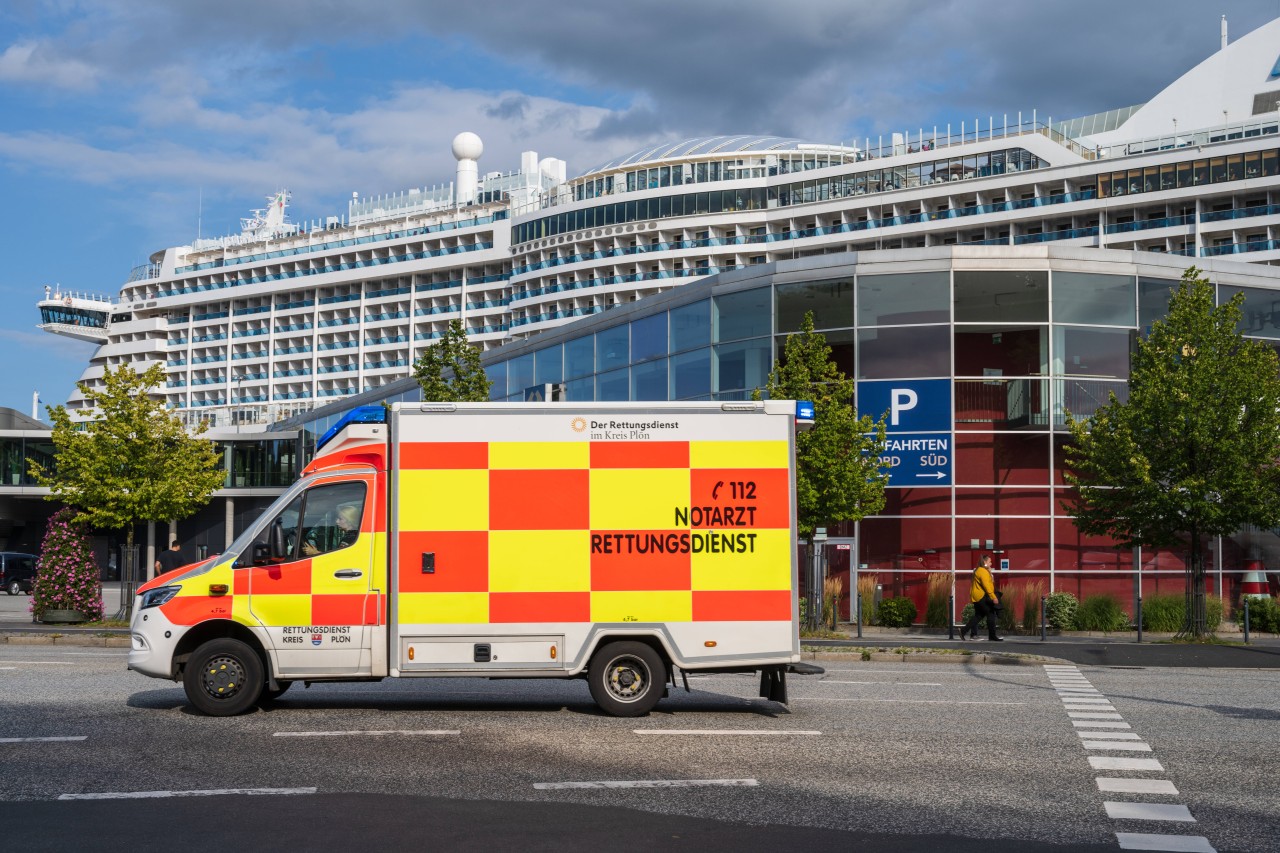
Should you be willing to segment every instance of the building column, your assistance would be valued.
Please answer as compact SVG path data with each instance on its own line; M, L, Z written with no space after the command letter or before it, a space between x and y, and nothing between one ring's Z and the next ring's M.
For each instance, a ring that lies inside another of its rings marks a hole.
M234 508L234 498L228 496L224 498L225 506L225 538L223 550L225 552L233 542L235 537L234 524L235 515Z
M155 522L148 522L147 527L147 546L145 554L145 571L144 576L149 580L154 577L154 566L156 558L155 538L156 528Z
M172 519L168 524L168 538L160 543L162 546L161 550L166 550L172 541L179 540L178 534L177 521Z

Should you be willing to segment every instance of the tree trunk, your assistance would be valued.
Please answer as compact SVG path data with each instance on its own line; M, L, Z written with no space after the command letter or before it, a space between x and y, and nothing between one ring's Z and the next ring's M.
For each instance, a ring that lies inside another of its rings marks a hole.
M1200 535L1197 528L1193 527L1191 531L1190 556L1187 579L1186 596L1186 616L1182 634L1199 641L1207 635L1205 591L1206 574L1204 569Z
M126 525L126 545L121 577L121 599L119 608L112 618L117 620L131 621L135 587L136 570L134 544L134 525Z

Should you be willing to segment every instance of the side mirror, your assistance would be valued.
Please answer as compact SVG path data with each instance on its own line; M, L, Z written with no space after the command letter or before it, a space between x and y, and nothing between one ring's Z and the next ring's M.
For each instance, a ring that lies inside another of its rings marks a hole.
M272 559L284 559L287 555L284 530L282 522L277 521L270 526L269 531L269 554Z
M270 549L268 544L264 543L255 543L252 547L252 566L262 566L267 565L270 561Z

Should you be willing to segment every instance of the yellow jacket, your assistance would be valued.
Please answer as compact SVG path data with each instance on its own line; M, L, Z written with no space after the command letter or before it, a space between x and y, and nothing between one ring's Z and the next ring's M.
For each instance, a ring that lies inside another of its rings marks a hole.
M990 571L985 567L981 565L974 570L971 586L970 602L975 604L990 594L992 600L996 599L996 590L993 578Z

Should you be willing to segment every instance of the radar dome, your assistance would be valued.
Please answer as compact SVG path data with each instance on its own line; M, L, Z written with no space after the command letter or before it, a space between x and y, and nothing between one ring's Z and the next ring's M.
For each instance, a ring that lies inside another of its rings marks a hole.
M471 132L461 132L452 140L452 153L456 160L478 160L483 152L483 144L479 136Z

